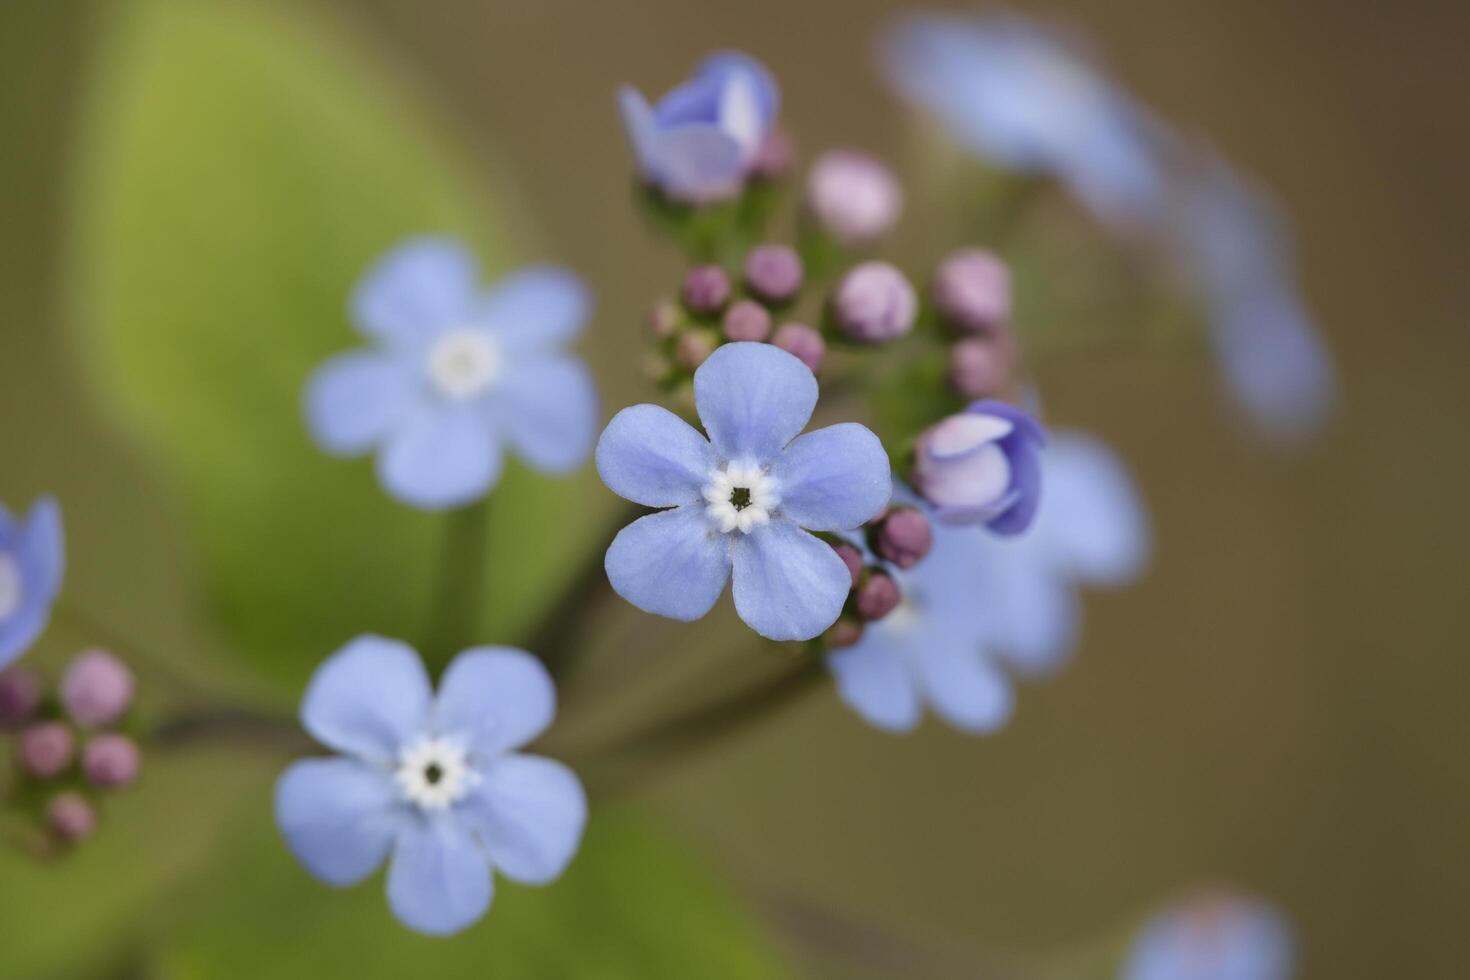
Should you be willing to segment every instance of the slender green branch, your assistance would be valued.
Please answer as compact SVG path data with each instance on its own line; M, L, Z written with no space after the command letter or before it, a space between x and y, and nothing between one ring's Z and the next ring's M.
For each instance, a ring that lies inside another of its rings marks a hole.
M450 512L445 519L440 566L422 648L426 660L433 668L442 669L455 654L478 640L476 630L485 601L489 508L487 496L478 501Z

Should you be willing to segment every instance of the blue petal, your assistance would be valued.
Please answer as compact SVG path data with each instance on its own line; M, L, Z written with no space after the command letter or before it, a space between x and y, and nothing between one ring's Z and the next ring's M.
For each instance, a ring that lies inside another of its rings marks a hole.
M793 441L780 456L772 471L776 478L782 514L801 527L823 531L844 530L858 527L878 514L888 503L893 492L890 461L878 437L865 427L855 423L843 423L804 434Z
M904 654L896 647L894 639L877 633L871 628L856 645L828 654L827 663L836 680L838 692L843 701L872 725L889 732L908 732L918 725L923 715L915 680L905 662Z
M751 87L763 129L769 129L779 113L780 95L776 81L764 64L746 54L735 51L722 51L709 56L701 63L697 74L702 77L712 77L717 79L721 90L727 86L731 77L737 74L743 77Z
M719 533L705 515L703 505L696 503L645 516L622 529L609 548L604 563L611 585L620 596L644 611L684 621L693 621L705 615L722 594L732 566L726 536Z
M342 752L387 764L395 760L400 747L422 732L428 719L431 700L430 682L419 655L405 643L365 634L345 645L318 668L308 686L301 706L301 719L308 732L321 743Z
M1024 440L1018 433L1014 432L1001 441L1001 445L1011 469L1011 486L1006 497L1012 501L1001 514L985 522L987 527L994 533L1009 536L1018 535L1030 528L1038 511L1044 492L1039 448L1036 443Z
M817 403L818 387L814 375L798 358L769 344L744 342L727 344L717 349L694 374L694 393L699 416L717 453L726 459L749 458L760 463L771 459L804 429Z
M49 601L38 601L32 596L23 596L22 606L3 622L0 622L0 670L7 666L26 652L35 642L45 629L49 621L51 609Z
M702 488L715 464L713 449L705 438L675 414L659 406L644 404L622 409L608 424L597 444L596 463L599 474L609 489L628 500L652 507L667 507L700 501Z
M399 835L388 876L387 891L390 906L401 922L410 928L429 935L443 936L459 932L481 918L489 907L492 895L491 873L481 850L468 831L454 816L414 819Z
M997 730L1009 720L1013 709L1014 697L1011 685L1003 673L990 662L979 648L952 641L914 645L914 664L930 705L938 715L957 728L972 733L987 733Z
M741 143L718 125L685 125L660 132L653 141L650 177L667 193L674 198L691 201L708 201L733 195L738 190L746 169L747 155Z
M33 505L17 541L23 575L28 578L27 586L49 606L59 591L65 570L65 535L59 505L53 497L43 497Z
M1137 489L1120 459L1100 441L1081 434L1071 433L1056 437L1043 464L1046 492L1034 532L1044 538L1048 549L1060 567L1085 582L1120 586L1134 580L1147 562L1151 548L1151 535L1147 516Z
M656 121L653 110L642 93L630 86L620 87L618 94L618 103L625 130L640 171L645 178L652 178L655 158L655 145L658 133Z
M436 730L444 734L467 733L474 751L485 756L493 756L528 743L542 733L555 717L556 699L554 684L542 663L524 650L506 647L478 647L464 651L451 662L442 679L434 708Z
M472 254L457 240L435 237L409 239L377 262L358 285L351 300L354 321L365 334L395 345L414 345L435 332L467 321L472 313L477 290L477 268Z
M499 478L502 462L502 446L487 417L472 406L430 406L416 411L407 421L388 435L378 460L378 475L386 490L402 502L424 509L442 509L468 504L485 495Z
M356 884L372 874L386 859L407 816L390 775L386 771L352 758L307 759L292 764L277 781L275 795L276 822L291 851L309 872L326 883L340 887Z
M559 876L578 850L587 818L587 800L580 781L572 771L557 761L529 755L507 755L495 760L483 770L483 780L464 812L488 853L493 868L513 880L526 884L546 884Z
M808 640L822 633L838 619L851 586L851 573L832 547L785 520L777 520L738 537L734 544L733 593L737 611L743 620L759 634L773 640Z
M534 468L549 473L564 473L582 465L591 450L598 420L597 394L590 372L582 361L569 356L518 363L497 392L495 416L502 424L509 440L519 455Z
M1206 895L1197 900L1202 907L1182 904L1152 918L1133 945L1120 974L1122 980L1289 980L1294 974L1296 956L1291 929L1278 912L1262 902L1229 896Z
M339 455L355 455L366 451L379 442L411 410L415 393L415 378L403 361L386 354L367 351L357 351L332 358L316 370L307 385L306 415L309 428L317 443L327 452Z
M562 348L580 333L590 313L591 298L587 288L577 276L564 269L551 266L531 266L517 271L499 280L480 303L476 319L490 330L504 349L511 352L548 352Z
M1008 542L998 542L985 552L994 559L986 569L981 592L991 647L1028 677L1051 673L1069 658L1076 645L1080 629L1081 607L1074 590L1064 574L1042 556L1019 549L1012 551L1007 549Z

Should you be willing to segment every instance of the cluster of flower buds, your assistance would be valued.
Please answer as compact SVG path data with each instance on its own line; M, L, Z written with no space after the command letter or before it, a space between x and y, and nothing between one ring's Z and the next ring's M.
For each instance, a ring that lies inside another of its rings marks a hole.
M949 381L956 393L967 399L998 398L1008 393L1012 373L1018 359L1018 346L1010 323L1012 304L1010 271L1004 262L992 253L979 248L966 248L950 254L938 267L931 286L931 300L939 320L957 336L950 353Z
M48 692L40 675L25 667L13 667L0 674L0 729L12 737L17 781L7 803L37 813L48 849L73 845L91 836L97 826L99 800L103 794L119 791L135 783L141 767L141 753L135 741L123 733L134 698L134 676L123 662L105 650L88 650L76 656L68 666L55 693Z
M928 555L933 546L933 532L923 511L913 506L901 504L889 507L864 527L866 551L849 541L838 537L829 537L828 541L847 566L852 577L852 588L842 615L823 637L829 650L852 646L861 638L866 624L884 619L900 607L903 600L901 581L895 573L910 570Z

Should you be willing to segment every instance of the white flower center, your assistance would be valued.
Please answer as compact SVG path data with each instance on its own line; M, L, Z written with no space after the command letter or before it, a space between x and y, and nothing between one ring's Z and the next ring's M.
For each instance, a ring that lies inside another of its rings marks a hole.
M23 597L21 573L17 562L10 554L0 553L0 622L10 618L21 606Z
M470 400L483 394L491 388L501 375L504 364L503 354L494 339L484 331L472 328L461 328L446 333L431 346L426 359L426 373L433 387L445 397L456 400Z
M404 748L400 753L395 778L404 797L423 810L443 810L462 800L481 780L480 774L469 766L467 748L457 740L424 736Z
M736 462L710 472L708 482L703 489L707 515L723 534L738 530L745 534L769 522L772 510L779 504L775 479L756 464Z

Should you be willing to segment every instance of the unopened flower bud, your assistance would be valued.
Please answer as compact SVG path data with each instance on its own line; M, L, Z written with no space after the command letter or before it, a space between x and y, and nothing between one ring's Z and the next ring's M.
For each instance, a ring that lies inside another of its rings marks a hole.
M717 345L717 339L707 330L691 330L682 334L676 341L674 355L676 363L682 368L691 372L698 368L710 355Z
M775 129L769 132L757 152L751 167L752 177L768 180L774 180L785 176L791 169L795 156L795 144L789 133L781 129Z
M932 529L925 515L915 507L901 506L890 509L871 529L870 538L874 551L881 557L902 569L910 569L928 555L933 545Z
M732 341L764 341L771 333L771 318L769 312L760 304L751 300L740 300L730 306L726 312L721 325L726 338Z
M1012 305L1011 277L1007 264L988 251L972 248L954 252L942 262L932 283L932 298L940 317L957 330L973 333L988 333L1004 327L1009 321Z
M0 673L0 729L13 729L25 724L33 718L42 701L42 684L40 678L33 672L21 667L15 667Z
M983 400L929 428L917 439L912 477L915 489L933 506L936 519L948 524L984 524L997 534L1014 535L1025 531L1035 516L1041 490L1040 454L1046 439L1043 429L1030 415L1012 405Z
M898 606L902 597L897 583L885 572L880 569L871 568L864 571L858 584L855 600L856 611L863 620L869 622L883 619Z
M63 677L60 692L62 702L67 712L76 723L84 727L98 727L110 724L120 719L130 706L134 691L134 683L131 671L115 655L103 650L90 650L78 656L72 661Z
M898 269L886 262L873 261L860 264L848 272L838 285L833 302L833 314L838 328L852 340L873 344L889 342L905 335L913 328L917 311L917 298L913 287Z
M1002 328L994 336L968 337L960 340L951 348L949 380L952 388L963 397L973 399L992 397L1001 393L1009 380L1016 358L1015 343L1008 330Z
M96 831L97 817L92 805L78 793L68 792L56 796L47 807L47 825L55 836L68 843L77 843L91 836Z
M869 244L886 234L898 220L903 206L902 188L892 172L876 158L860 151L841 149L825 152L813 166L808 177L806 192L806 205L810 214L831 237L847 247L858 247Z
M724 269L717 265L702 265L689 270L685 276L681 293L684 305L693 315L712 316L723 310L731 295L731 283Z
M646 319L646 325L649 332L655 339L664 340L673 336L676 331L681 317L677 305L669 300L661 300L650 309Z
M857 643L862 637L864 628L862 623L848 616L842 616L821 636L826 647L833 650L849 647Z
M130 785L136 778L141 766L141 755L138 747L133 740L125 736L114 734L105 734L90 740L83 749L82 767L87 780L94 786L105 789L119 789Z
M22 731L19 738L18 759L22 768L36 778L45 780L58 776L70 767L75 757L75 739L70 729L63 722L49 721L31 725Z
M747 256L744 269L745 281L751 292L770 303L783 304L792 301L801 289L804 279L804 269L801 259L795 250L786 245L770 244L755 248Z
M831 544L834 550L847 566L852 579L852 587L857 587L863 566L863 557L861 551L852 544L845 542Z
M814 374L819 372L825 359L826 345L822 335L813 328L801 323L787 323L778 328L771 342L801 360Z

